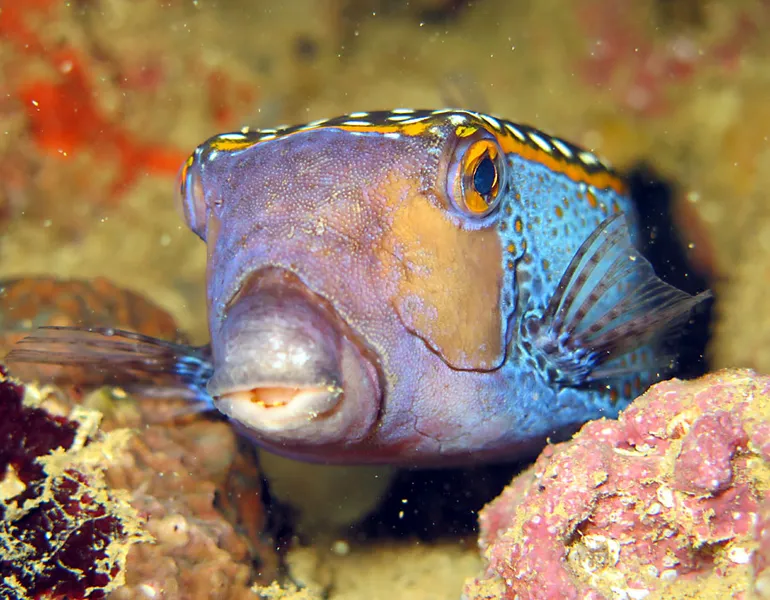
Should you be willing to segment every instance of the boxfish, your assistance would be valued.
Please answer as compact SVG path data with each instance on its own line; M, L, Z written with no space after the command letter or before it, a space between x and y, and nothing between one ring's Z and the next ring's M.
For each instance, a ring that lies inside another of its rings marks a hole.
M399 465L451 465L522 458L537 452L547 440L566 436L588 420L614 417L648 386L669 375L675 366L677 336L695 309L711 296L708 290L693 296L662 281L638 249L641 232L624 179L593 153L536 129L472 111L399 109L385 112L361 112L296 126L218 134L199 146L181 168L178 203L187 226L205 242L209 345L192 347L114 329L43 328L17 344L8 361L88 365L108 383L135 389L176 389L208 408L225 414L236 428L270 451L301 460L331 463L383 463Z

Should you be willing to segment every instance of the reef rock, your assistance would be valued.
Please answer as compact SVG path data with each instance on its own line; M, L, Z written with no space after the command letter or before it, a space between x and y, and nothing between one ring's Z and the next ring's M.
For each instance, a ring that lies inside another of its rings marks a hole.
M633 403L616 421L602 420L589 423L570 441L547 447L532 467L516 477L501 496L484 508L480 516L480 544L486 568L480 576L465 583L464 600L541 599L770 598L770 379L746 370L728 370L691 381L672 380L658 384Z
M254 598L250 585L268 583L277 577L278 557L268 533L261 478L251 447L239 443L231 427L225 421L203 417L184 398L131 396L116 387L93 388L89 368L79 366L61 372L15 364L9 377L0 366L0 598L160 598ZM179 334L173 317L141 296L102 280L67 280L43 277L0 281L0 352L31 329L43 325L109 326L177 340ZM40 377L58 384L41 387L27 382Z
M98 412L77 407L63 415L56 408L56 399L33 387L25 388L10 379L0 370L0 529L0 596L4 598L102 598L125 582L126 557L132 545L152 540L125 490L111 490L104 477L105 467L124 449L130 433L123 428L104 435L97 429L102 416Z

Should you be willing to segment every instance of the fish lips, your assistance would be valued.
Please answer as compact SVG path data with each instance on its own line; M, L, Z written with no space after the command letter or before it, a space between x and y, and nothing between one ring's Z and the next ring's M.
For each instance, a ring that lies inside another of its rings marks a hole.
M363 439L377 420L382 401L379 371L372 354L327 301L310 291L294 274L282 269L268 267L259 270L248 278L227 305L217 331L211 331L215 371L207 386L217 408L267 445L285 446L289 444L313 447L341 442L350 443Z

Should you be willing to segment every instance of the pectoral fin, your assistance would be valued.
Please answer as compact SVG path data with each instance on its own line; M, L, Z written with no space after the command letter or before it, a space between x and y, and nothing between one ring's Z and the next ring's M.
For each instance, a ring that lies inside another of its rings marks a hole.
M208 347L190 347L131 332L106 328L81 329L74 327L42 327L18 342L4 360L13 372L16 367L35 367L34 375L37 379L63 381L89 386L109 385L122 387L128 390L140 390L147 395L182 395L200 402L211 403L205 388L214 368L210 361Z
M620 213L605 219L584 242L573 257L542 315L532 314L525 318L521 332L534 352L544 356L550 376L567 385L578 385L605 377L602 367L614 359L674 333L685 323L696 306L712 296L710 290L692 296L666 283L656 276L651 265L632 244L625 217Z

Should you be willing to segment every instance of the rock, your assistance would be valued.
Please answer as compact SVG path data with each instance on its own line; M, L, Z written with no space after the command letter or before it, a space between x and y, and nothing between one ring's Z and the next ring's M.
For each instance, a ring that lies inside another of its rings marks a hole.
M124 428L105 434L99 431L100 413L78 407L64 411L55 398L34 387L25 388L0 371L0 559L0 594L3 598L40 598L57 597L98 599L125 583L126 560L130 549L140 543L152 540L127 492L110 488L104 477L104 470L125 448L130 432Z
M570 441L547 447L533 466L515 478L507 490L480 513L480 545L487 566L480 576L465 583L465 600L574 598L609 599L675 598L722 597L747 598L770 592L770 536L769 532L770 496L770 379L746 370L726 370L690 382L675 380L659 383L632 404L617 421L601 420L589 423Z
M116 388L90 389L87 369L68 370L62 385L40 387L32 384L10 388L0 379L0 458L0 500L6 504L23 495L24 520L17 523L20 508L0 513L0 574L6 587L0 587L1 597L38 597L38 592L65 593L71 598L136 598L140 597L193 598L255 598L251 584L270 583L277 575L279 557L265 530L267 521L262 495L262 480L252 449L240 446L229 424L194 413L184 398L135 398ZM31 278L0 282L0 324L3 330L0 345L36 326L47 324L117 327L173 339L179 335L173 317L143 297L103 280L66 280L54 278ZM33 548L14 542L22 526L27 526L31 537L44 530L40 523L53 523L54 531L91 527L90 538L70 537L80 560L92 569L61 572L59 556L37 543ZM28 505L34 479L35 491L52 477L49 465L75 473L66 481L71 503L61 503L55 493L58 480L51 479L53 498ZM26 390L25 399L36 397L41 408L17 407L13 389ZM84 506L92 495L103 515L98 522ZM15 571L23 553L31 571L23 577ZM55 448L63 448L44 460L45 472L33 460ZM76 524L68 529L55 525L66 517ZM91 462L81 469L82 455L87 449ZM19 374L31 379L41 373L32 369ZM90 429L76 429L87 414ZM110 517L110 510L119 511L118 516Z

